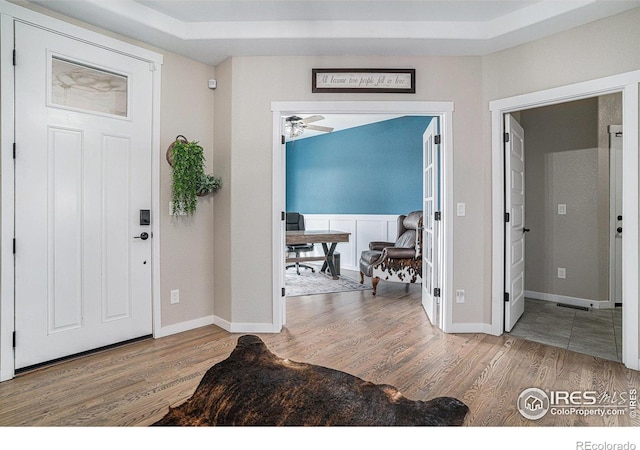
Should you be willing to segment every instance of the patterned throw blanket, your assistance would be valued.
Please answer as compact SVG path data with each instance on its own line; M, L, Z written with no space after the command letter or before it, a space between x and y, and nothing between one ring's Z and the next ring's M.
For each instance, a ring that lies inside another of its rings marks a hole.
M407 399L395 387L388 385L377 385L343 372L319 366L282 359L270 352L259 336L246 335L239 338L235 349L228 358L213 366L207 371L191 398L178 407L171 408L164 418L152 426L222 426L226 425L249 426L436 426L462 425L469 407L453 397L440 397L427 401L415 401Z

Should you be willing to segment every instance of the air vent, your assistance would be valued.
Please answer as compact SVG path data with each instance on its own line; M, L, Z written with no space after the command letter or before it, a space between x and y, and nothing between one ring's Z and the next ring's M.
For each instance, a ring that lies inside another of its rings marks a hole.
M589 311L589 308L587 307L572 305L560 303L557 303L557 306L560 307L575 309L585 311Z

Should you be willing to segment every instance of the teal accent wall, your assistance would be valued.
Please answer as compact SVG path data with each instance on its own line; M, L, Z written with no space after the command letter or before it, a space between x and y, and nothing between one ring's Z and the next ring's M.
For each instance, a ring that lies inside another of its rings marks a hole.
M422 146L422 135L433 118L424 116L408 116L289 142L286 146L286 211L295 211L305 214L401 214L422 209L422 169L423 165Z

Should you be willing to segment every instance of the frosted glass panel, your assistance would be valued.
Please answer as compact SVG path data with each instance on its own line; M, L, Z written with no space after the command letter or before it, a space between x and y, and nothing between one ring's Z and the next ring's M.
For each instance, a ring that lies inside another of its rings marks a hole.
M51 104L60 106L127 117L127 77L54 57L52 61L51 94Z

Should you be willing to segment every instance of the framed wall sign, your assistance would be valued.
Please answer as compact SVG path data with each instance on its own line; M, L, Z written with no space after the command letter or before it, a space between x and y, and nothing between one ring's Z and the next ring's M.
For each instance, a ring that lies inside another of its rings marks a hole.
M341 69L312 69L312 93L319 93L330 92L351 93L415 93L415 69Z

